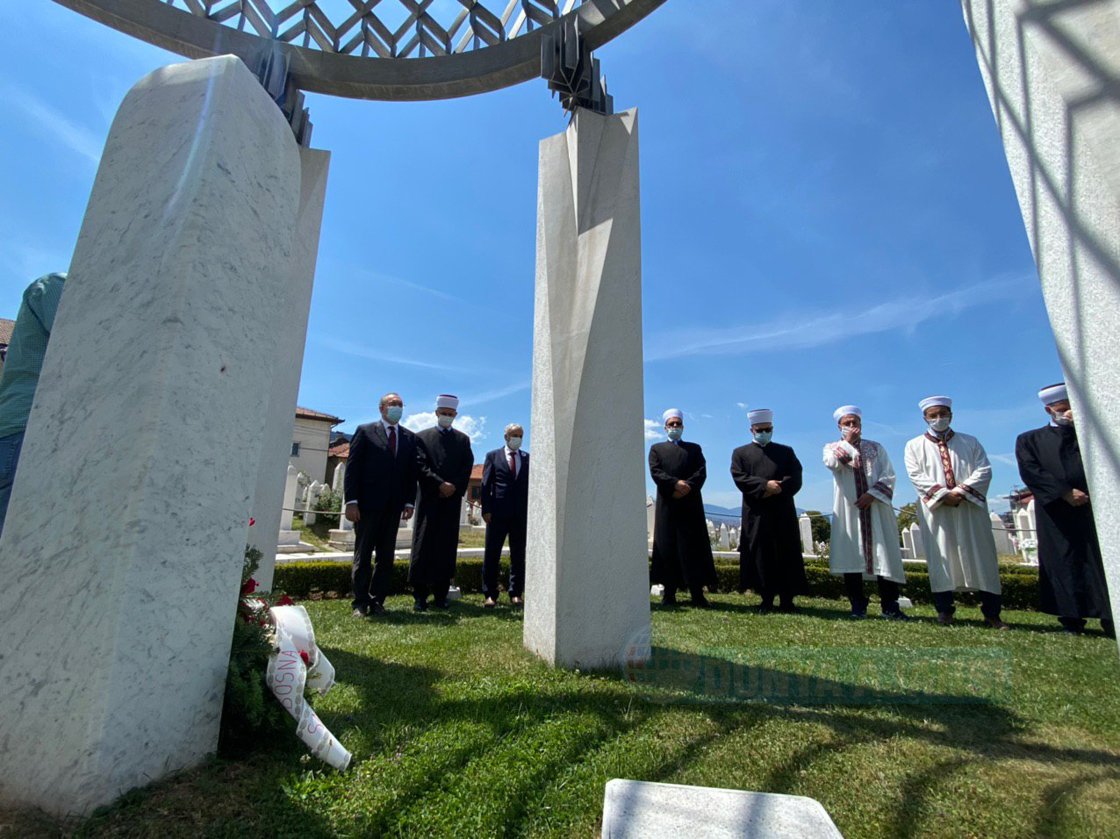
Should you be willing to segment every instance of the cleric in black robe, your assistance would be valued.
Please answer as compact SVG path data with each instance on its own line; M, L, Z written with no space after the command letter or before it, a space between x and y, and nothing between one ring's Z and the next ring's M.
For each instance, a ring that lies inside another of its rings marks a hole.
M795 612L793 596L808 593L794 496L802 487L802 467L791 447L771 442L774 413L766 408L748 412L754 442L738 448L732 453L731 474L743 497L740 543L740 592L751 589L762 595L761 612L771 611L775 597L780 598L780 611Z
M695 443L682 441L683 415L678 409L668 409L663 416L669 441L652 445L649 454L650 473L657 489L651 571L651 581L664 587L663 604L675 605L677 591L683 588L690 592L692 604L702 608L710 607L703 591L704 586L715 592L717 583L710 540L707 532L701 489L706 479L706 462L700 446Z
M436 410L437 426L416 433L420 500L417 508L409 574L417 611L426 610L429 593L436 608L448 608L447 596L455 571L462 500L468 488L474 459L469 436L450 426L457 414L458 398L445 394L438 397Z
M1102 558L1086 478L1065 384L1043 388L1038 394L1052 420L1049 425L1021 434L1016 441L1016 455L1022 480L1034 495L1038 545L1041 611L1057 616L1068 632L1079 634L1085 626L1085 618L1098 618L1105 633L1114 638L1114 628Z

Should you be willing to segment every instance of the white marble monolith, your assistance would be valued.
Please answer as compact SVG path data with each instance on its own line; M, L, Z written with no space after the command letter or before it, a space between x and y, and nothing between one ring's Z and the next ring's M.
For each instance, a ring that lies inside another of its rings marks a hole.
M565 667L608 668L635 656L648 657L650 620L647 540L644 516L645 474L638 143L636 110L608 117L579 109L567 130L540 144L531 436L534 446L530 485L524 646L552 664Z
M964 14L1000 132L1041 281L1042 290L1070 394L1094 510L1114 618L1120 622L1120 519L1110 513L1120 508L1120 311L1120 115L1116 80L1120 75L1120 0L1039 3L1035 0L961 0Z
M910 525L909 529L913 550L913 556L917 559L926 559L926 551L924 545L923 538L918 524L915 522Z
M908 528L903 528L901 532L904 558L918 559L913 532Z
M816 555L816 550L812 530L812 523L810 517L803 513L798 520L803 553L807 555Z
M278 349L278 367L261 434L262 446L252 513L257 522L249 532L249 543L261 551L262 558L255 578L262 589L271 590L274 573L275 557L280 541L276 534L282 530L296 537L287 543L298 545L300 539L291 529L291 512L283 513L288 523L281 526L281 507L294 507L294 485L291 499L286 499L286 478L290 455L296 406L302 366L330 157L330 152L300 147L301 173L300 205L292 237L293 251L289 281L277 292L285 296L275 328L280 337Z
M270 400L279 358L275 323L283 318L281 288L291 275L292 236L300 201L300 155L283 115L239 59L227 56L160 68L142 80L128 93L113 122L81 229L36 395L0 547L0 605L5 637L0 667L0 806L33 805L56 814L84 814L137 787L204 760L216 745L240 575L261 452L261 406Z

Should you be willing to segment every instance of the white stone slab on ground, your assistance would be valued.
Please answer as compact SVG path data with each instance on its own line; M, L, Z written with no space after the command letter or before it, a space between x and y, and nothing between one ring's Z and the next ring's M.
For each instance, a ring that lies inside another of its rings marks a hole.
M300 197L301 164L298 146L282 114L240 59L228 55L158 69L132 87L114 119L88 204L41 375L0 546L0 607L6 641L0 663L0 805L35 805L55 814L84 814L132 789L202 761L215 751L241 570L261 454L262 405L269 404L279 361L277 323L282 319Z
M842 839L842 835L820 803L809 797L618 779L607 782L604 799L602 838L607 839L763 839Z
M602 669L617 666L636 653L648 658L650 622L647 527L644 514L645 472L638 142L636 110L607 117L579 109L567 131L542 141L540 148L532 401L533 468L530 473L524 645L552 665Z

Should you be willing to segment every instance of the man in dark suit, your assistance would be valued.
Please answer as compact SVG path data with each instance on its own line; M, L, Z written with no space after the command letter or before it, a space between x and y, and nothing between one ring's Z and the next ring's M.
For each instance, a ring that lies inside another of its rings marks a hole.
M505 428L505 447L488 452L485 459L481 487L482 516L487 525L483 569L484 606L491 609L495 606L499 594L498 583L501 553L504 542L509 537L511 566L508 591L513 606L521 606L524 580L528 500L528 453L520 450L524 432L521 425L511 424Z
M415 435L399 424L404 402L397 393L388 393L379 400L381 420L359 426L352 437L344 481L345 515L354 525L356 541L352 569L354 617L384 613L384 601L390 590L398 529L402 519L407 520L412 516L417 492L418 471ZM371 555L377 555L371 572Z

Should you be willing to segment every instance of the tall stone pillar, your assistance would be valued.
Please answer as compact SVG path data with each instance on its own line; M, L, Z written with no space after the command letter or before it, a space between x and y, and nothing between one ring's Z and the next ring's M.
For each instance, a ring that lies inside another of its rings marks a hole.
M540 147L531 437L532 451L524 646L556 666L605 669L648 647L650 620L645 504L638 139L636 110L609 117L579 110L567 131L543 141Z
M262 408L272 397L279 358L276 324L283 321L301 193L301 157L287 122L240 60L227 56L160 68L139 82L127 95L113 122L78 240L32 411L0 549L0 605L5 637L0 666L0 805L35 805L56 814L84 814L125 792L201 761L215 749L244 548L261 459Z
M248 543L261 551L262 557L256 579L262 589L271 591L278 543L277 532L291 529L291 513L287 514L287 527L281 527L281 507L293 505L283 503L286 477L293 439L294 420L304 353L330 156L328 151L300 148L301 188L299 210L291 238L293 249L289 282L277 291L285 296L275 328L279 341L277 356L277 372L262 431L262 447L252 513L257 523L250 529Z
M1070 392L1107 576L1114 619L1120 622L1120 519L1112 512L1120 508L1120 329L1120 109L1115 80L1120 74L1120 0L1085 3L1040 3L1033 0L962 0L964 14L1002 139L1041 281L1043 294Z

